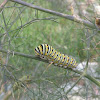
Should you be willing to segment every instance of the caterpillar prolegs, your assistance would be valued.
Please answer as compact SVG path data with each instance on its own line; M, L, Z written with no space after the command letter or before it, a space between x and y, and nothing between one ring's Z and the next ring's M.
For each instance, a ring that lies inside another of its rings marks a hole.
M60 66L58 67L69 68L76 68L77 64L75 59L71 56L65 55L66 54L61 54L61 53L56 51L53 47L47 44L42 44L37 47L35 49L36 56L38 56L42 59L50 60L48 61L51 62L55 65Z

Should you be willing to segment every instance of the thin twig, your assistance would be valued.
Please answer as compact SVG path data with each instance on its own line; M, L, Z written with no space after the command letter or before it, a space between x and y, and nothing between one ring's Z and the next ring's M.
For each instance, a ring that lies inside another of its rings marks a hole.
M5 4L6 4L8 0L4 0L4 1L0 6L0 8L3 8Z
M1 12L8 0L4 0L4 1L0 6L0 12Z
M75 86L82 78L83 76L84 78L84 72L79 78L71 87L66 93L66 96Z
M48 63L50 63L46 60L41 59L38 57L26 54L21 53L19 52L9 51L9 55L10 54L13 54L13 57L15 55L28 58L37 60L42 61ZM84 76L85 77L92 81L94 83L98 86L100 87L100 82L98 81L93 77L92 77L86 73ZM80 71L68 68L67 69L72 71L78 74L82 75L83 73L84 72L80 72ZM8 51L6 50L0 49L0 52L7 53Z
M15 2L25 6L30 7L34 9L36 9L47 13L52 14L57 16L62 17L66 19L68 19L72 21L74 21L78 23L83 24L91 28L96 28L94 24L86 20L77 18L73 16L62 13L51 10L47 9L37 6L34 5L30 3L25 2L21 0L12 0L10 1Z

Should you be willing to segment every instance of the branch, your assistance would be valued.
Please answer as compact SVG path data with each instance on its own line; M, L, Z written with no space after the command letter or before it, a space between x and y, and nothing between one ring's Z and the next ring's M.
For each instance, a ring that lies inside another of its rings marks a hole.
M48 18L44 18L32 19L31 21L27 22L24 24L20 26L19 25L16 29L9 31L12 32L18 30L22 28L24 28L29 25L35 22L37 22L41 20L49 20L57 22L54 20L58 18L48 17Z
M1 7L2 9L7 2L7 0L3 0L5 1L0 5L0 9Z
M61 17L62 17L66 19L70 19L68 20L74 21L81 24L85 25L91 28L95 28L94 29L96 28L94 24L86 20L77 18L73 16L62 13L51 10L47 9L37 6L33 5L34 4L29 3L19 0L12 0L10 1L15 2L28 7L38 10L51 14Z
M4 1L0 6L0 12L1 12L8 0L4 0Z
M12 54L14 56L15 55L19 56L33 59L41 61L48 63L50 63L46 60L44 60L38 57L26 54L18 52L16 52L8 50L9 51L1 49L0 48L0 52ZM85 74L84 77L88 78L90 80L98 86L100 87L100 82L95 79L96 78L89 76L91 75ZM77 70L75 70L68 68L67 69L72 71L78 74L82 75L84 73Z
M34 56L22 53L18 52L16 52L8 50L0 49L0 52L11 54L14 56L15 55L23 57L29 58L42 61L45 62L49 63L47 61L47 60L40 59L39 57Z

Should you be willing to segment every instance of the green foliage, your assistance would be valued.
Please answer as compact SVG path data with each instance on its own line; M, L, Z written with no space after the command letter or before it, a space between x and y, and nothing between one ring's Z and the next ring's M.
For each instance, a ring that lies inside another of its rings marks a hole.
M88 60L87 59L87 48L85 32L83 30L83 25L68 20L63 18L61 18L42 12L17 4L11 3L13 2L8 2L7 6L19 6L17 7L12 7L6 8L3 12L7 26L7 29L9 36L5 36L5 40L4 37L0 38L1 44L3 45L2 48L7 50L11 50L17 52L19 52L32 55L34 56L34 48L43 43L45 43L49 44L55 48L56 50L68 55L72 55L77 61L77 63ZM8 65L10 65L13 67L8 67L9 71L15 76L19 79L23 76L31 75L35 77L34 78L33 81L39 85L43 85L47 90L47 87L51 88L51 87L55 88L61 84L61 83L66 82L66 85L69 79L69 76L66 80L66 75L65 74L68 76L74 75L74 73L70 73L70 71L67 71L57 67L57 68L52 65L47 69L45 68L47 68L49 64L34 60L35 59L30 59L17 56L13 55L14 56L10 55ZM60 4L60 0L59 1L59 5L58 3L57 8L53 2L48 2L45 0L34 0L34 3L36 5L42 6L42 7L62 12L67 13L65 14L70 14L70 11L66 12L65 5L64 6L64 10L62 5L61 8L57 9L58 8ZM100 55L100 46L99 44L100 36L98 33L98 35L93 38L92 36L91 38L90 51L92 62L94 57L97 58L99 53ZM5 29L4 20L1 13L0 18L0 25L4 28L0 27L0 32L1 34L6 33ZM26 23L31 21L33 20L35 21L31 23L26 25ZM44 18L50 18L51 16L52 20L48 20ZM3 58L4 62L6 60L6 56L4 56ZM28 1L24 0L25 1L29 2L33 1L33 0ZM90 32L90 37L93 33ZM97 60L98 63L100 60L98 59ZM41 19L42 20L37 20L37 19ZM9 44L9 40L10 38L10 42ZM93 47L96 46L96 48ZM100 73L99 70L98 73ZM45 79L45 80L42 79L46 78ZM46 70L45 72L43 71Z
M12 50L19 52L23 52L22 53L34 55L34 48L42 43L46 43L51 45L57 49L59 51L65 54L71 55L75 57L77 59L77 63L86 59L86 50L84 50L86 45L85 42L81 41L86 39L85 35L82 30L79 29L81 28L77 23L73 22L72 22L63 18L59 18L59 17L55 20L58 22L56 22L49 20L45 20L45 18L49 17L52 15L43 12L37 11L33 9L25 7L20 8L22 9L16 8L16 9L12 7L10 8L5 9L4 14L7 25L9 36L11 41L10 42L10 47L5 45L8 45L8 42L6 42L4 47L2 47L7 49L8 47ZM23 67L24 68L26 72L28 68L30 70L35 67L38 61L31 60L29 59L16 57L14 56L15 57L10 57L10 59L9 63L14 64L14 66L17 61L18 65L15 66L19 68L21 65L22 69L20 70L20 72L23 70L24 73ZM44 1L39 2L35 1L34 3L37 5L41 5L48 8L51 8L52 3L48 2L45 2L48 4L44 4ZM44 20L37 21L32 23L33 24L28 24L28 26L25 26L26 23L33 20L37 19L37 16L39 19L43 19L44 17ZM10 2L6 5L12 5L12 3ZM1 31L2 34L4 32L2 28ZM14 5L18 6L20 5L16 4ZM2 20L3 20L2 16L0 16ZM0 23L3 24L3 22ZM66 12L69 13L71 12ZM39 69L41 69L40 67ZM55 19L55 16L54 17Z

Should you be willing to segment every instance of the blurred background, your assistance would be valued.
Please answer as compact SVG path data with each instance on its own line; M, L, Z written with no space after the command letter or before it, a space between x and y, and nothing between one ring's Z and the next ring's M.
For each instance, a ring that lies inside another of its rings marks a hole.
M95 84L88 79L83 76L77 84L76 81L80 78L80 74L78 74L70 70L65 69L57 67L52 65L48 68L49 64L41 61L16 55L13 52L17 52L30 55L35 56L34 50L38 45L46 43L54 47L58 51L65 54L73 56L76 60L78 64L76 70L83 71L87 62L88 64L87 73L92 77L93 77L100 82L100 33L99 29L95 28L88 27L82 24L77 23L73 21L56 16L31 8L25 6L9 0L6 2L6 0L0 0L0 5L3 5L3 1L7 3L4 6L0 8L0 49L7 50L8 53L0 52L0 100L57 100L95 100L100 100L100 87ZM100 5L99 7L100 1L98 0L24 0L24 1L43 8L53 10L62 13L74 16L79 19L83 19L89 21L95 25L95 18L100 18ZM68 93L68 90L76 83L76 84ZM9 55L12 50L13 54Z

